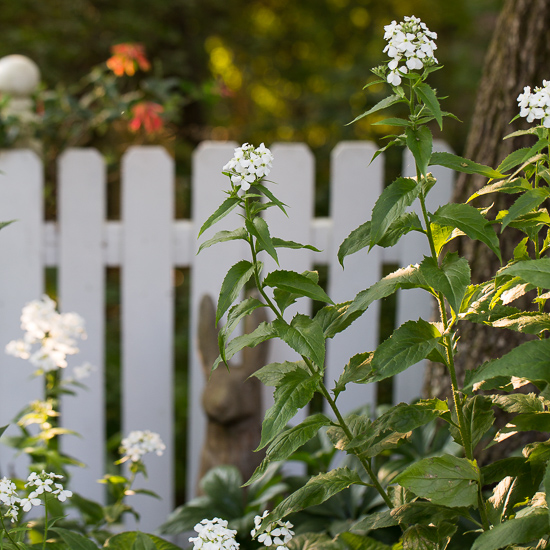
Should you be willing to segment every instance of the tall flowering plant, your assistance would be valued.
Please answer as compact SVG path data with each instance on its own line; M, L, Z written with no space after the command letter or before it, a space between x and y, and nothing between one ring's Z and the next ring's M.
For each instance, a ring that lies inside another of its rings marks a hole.
M58 421L60 414L58 398L61 393L72 393L83 385L81 381L93 372L94 367L88 363L73 367L68 374L68 356L78 354L78 339L86 337L83 320L77 313L58 313L55 301L45 295L41 299L30 302L23 309L21 317L22 338L9 342L6 347L6 353L29 361L35 370L33 375L44 379L44 398L31 403L15 418L23 434L19 437L2 438L2 442L10 444L31 457L30 472L26 480L2 478L0 482L0 548L19 549L31 548L27 543L41 541L41 547L46 548L55 539L56 548L97 548L97 543L113 548L130 544L146 544L149 548L177 548L153 535L134 532L113 535L112 528L118 531L124 514L132 514L139 520L139 515L126 501L130 495L143 493L159 498L151 491L133 487L138 474L147 474L143 458L147 453L162 455L166 447L158 434L148 430L131 432L122 439L120 449L121 458L115 464L129 463L129 479L120 474L109 474L97 481L108 486L110 495L109 504L103 506L69 490L70 482L66 465L85 465L60 451L58 440L60 436L75 433L61 427ZM81 512L80 522L75 517L66 523L67 505ZM29 522L24 515L34 509L35 518ZM39 509L44 510L44 519L38 519ZM4 426L0 431L0 437L8 427Z
M280 338L301 356L299 361L268 364L255 374L267 385L274 386L274 404L265 415L259 449L266 448L266 457L248 483L261 478L271 463L284 460L321 430L325 430L334 446L354 458L357 467L342 466L314 476L258 521L254 531L258 535L283 518L319 504L351 486L369 486L378 491L383 507L334 533L301 534L288 543L290 548L387 548L377 530L394 528L398 534L395 546L403 549L465 547L482 550L502 548L546 547L550 533L547 498L550 487L549 442L527 444L519 456L505 457L491 464L478 464L475 452L479 445L493 445L512 434L527 430L550 430L550 341L546 336L550 319L543 306L550 296L549 217L543 205L550 193L547 117L548 101L547 83L532 93L528 87L518 99L520 114L532 122L540 119L543 125L521 132L535 137L534 146L513 152L495 169L452 154L433 151L432 127L452 115L442 111L437 93L428 83L430 73L441 68L434 56L436 35L414 16L385 27L389 61L373 70L378 82L389 85L391 94L355 120L401 103L408 109L405 118L390 117L381 122L399 129L376 155L393 145L408 147L415 161L415 177L398 177L379 197L368 220L352 232L341 245L337 254L342 266L349 254L364 253L376 246L391 247L410 231L421 233L428 243L430 252L415 265L403 266L345 302L335 304L319 285L317 272L298 273L279 268L267 274L261 258L268 254L278 263L277 249L311 247L272 236L262 214L268 207L287 212L265 179L272 160L261 162L261 153L248 144L236 150L234 158L222 169L231 183L225 200L201 228L200 235L235 209L239 209L245 224L232 231L220 231L201 245L201 249L236 238L247 242L251 256L232 266L223 281L217 307L216 321L228 316L219 338L220 354L212 368L227 363L236 352L272 338ZM437 301L439 316L435 321L421 319L405 322L375 350L367 350L350 358L335 384L329 388L323 378L326 342L346 329L376 301L403 289L420 288ZM450 402L435 398L396 405L374 420L367 414L341 415L337 401L348 385L376 383L399 373L425 359L442 363L450 376ZM454 358L458 352L467 353L467 343L458 343L464 320L535 336L509 353L467 372L464 383L457 378ZM437 420L446 424L462 452L457 455L445 453L420 460L391 476L382 476L376 457L391 454L410 437L414 430ZM429 169L433 164L488 178L488 183L464 204L446 204L431 213L425 199L437 182ZM468 260L444 246L459 236L483 242L503 265L488 281L472 283ZM231 338L240 320L257 308L270 308L275 319L250 333ZM502 192L519 195L509 211L495 212L471 204L478 196ZM315 414L290 429L286 423L318 393L324 398L332 415ZM301 296L327 303L313 318L300 313L288 320L284 311ZM512 229L524 234L511 259L503 262L497 229L508 232ZM261 296L238 301L240 290L252 280ZM510 305L520 296L530 292L534 308L524 311ZM511 416L508 424L498 431L493 409L500 408ZM514 392L518 386L531 382L535 391L528 394ZM411 208L418 200L420 216Z

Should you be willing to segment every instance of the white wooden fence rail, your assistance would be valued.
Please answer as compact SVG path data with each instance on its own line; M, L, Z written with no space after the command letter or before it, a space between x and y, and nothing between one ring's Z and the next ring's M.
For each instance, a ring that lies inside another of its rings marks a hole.
M195 151L192 170L192 220L174 220L174 164L168 154L159 147L131 147L122 161L122 221L105 221L105 168L101 157L95 150L69 150L59 159L58 222L43 222L43 173L40 159L30 151L9 151L0 153L0 220L18 220L0 233L0 350L9 340L20 337L19 319L22 306L42 295L44 266L58 266L60 307L65 311L76 311L85 318L89 338L81 344L77 362L89 361L99 368L87 382L90 390L62 399L63 425L82 434L84 438L66 437L63 450L85 461L88 468L75 470L72 488L101 502L104 488L96 482L105 472L104 395L104 283L106 266L122 267L122 433L144 428L158 432L167 445L165 456L148 460L149 482L140 484L162 495L162 502L137 496L133 502L142 515L141 529L154 530L173 508L173 461L188 460L188 487L191 494L195 487L205 422L200 403L204 383L196 348L197 311L200 298L205 292L216 298L227 269L247 254L239 241L211 248L196 256L198 227L223 200L227 181L220 168L233 156L234 143L205 142ZM332 153L330 218L313 218L315 166L312 154L303 144L277 144L272 147L275 160L270 179L279 183L275 194L289 206L289 220L276 208L267 212L272 235L314 245L323 253L284 250L279 254L282 268L304 271L315 263L329 265L329 293L335 301L346 301L378 279L385 261L404 265L420 261L427 250L415 233L407 236L393 249L374 248L368 255L362 252L347 258L344 271L335 257L339 245L349 232L368 218L383 185L383 156L368 164L376 148L368 142L340 143ZM189 395L188 457L173 446L173 323L172 272L175 266L191 267L191 345ZM0 425L8 423L28 401L41 397L39 380L30 380L31 367L20 360L0 353ZM347 331L330 342L327 358L327 380L337 379L344 364L354 353L376 348L379 310L376 304ZM431 314L431 304L423 295L409 291L398 296L398 322ZM419 396L422 383L422 365L398 376L394 387L397 402ZM374 400L373 386L355 386L340 399L342 407L347 410ZM453 173L436 167L437 192L430 195L432 208L449 200ZM0 474L25 473L20 458L15 459L10 449L0 448ZM272 340L271 360L293 359L293 352ZM208 232L237 227L239 220L234 213ZM402 173L410 175L413 163L406 157ZM436 143L438 150L446 150L444 143Z

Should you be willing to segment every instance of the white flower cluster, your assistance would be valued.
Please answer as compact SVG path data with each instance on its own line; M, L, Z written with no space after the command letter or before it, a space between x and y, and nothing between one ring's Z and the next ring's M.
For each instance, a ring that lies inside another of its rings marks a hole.
M257 538L258 542L263 543L267 548L272 546L277 550L288 550L287 544L289 543L295 533L291 530L293 526L290 522L283 522L279 520L276 522L268 524L267 528L259 534L258 530L263 520L268 514L268 510L265 510L262 516L256 516L254 520L255 528L251 531L251 535L253 538Z
M543 127L550 128L550 81L543 80L543 86L534 88L533 93L529 86L524 87L523 93L519 95L517 99L520 110L520 116L526 118L529 123L535 120L542 120Z
M144 431L135 430L129 433L127 437L122 440L121 445L120 452L133 462L137 462L141 460L142 456L149 452L155 452L157 456L161 456L166 448L158 433L152 432L148 430Z
M76 338L86 338L83 319L75 313L67 313L61 314L56 311L56 303L46 295L40 300L32 301L23 308L21 318L21 327L25 332L24 338L9 342L6 347L6 353L28 360L38 369L44 372L48 372L67 366L66 357L79 351L76 345ZM33 344L39 344L39 348L31 354Z
M204 519L193 527L198 534L198 536L189 538L189 542L193 543L193 550L238 550L239 544L235 541L236 531L227 528L228 522L219 518L215 518L211 520Z
M72 496L72 492L63 488L62 484L56 482L55 480L64 477L59 475L43 471L39 474L32 472L28 477L25 487L35 488L24 498L20 498L17 493L16 486L12 481L5 477L0 480L0 503L8 508L4 515L10 518L12 522L16 522L20 510L27 512L31 510L33 506L39 506L43 503L39 496L46 493L53 495L62 503Z
M439 63L434 55L434 51L437 47L433 39L437 39L437 34L430 31L426 25L416 16L404 17L404 21L399 24L395 21L384 27L385 33L384 37L388 42L384 50L392 60L387 64L390 71L387 77L387 82L398 87L401 82L401 75L413 70L421 70L425 67Z
M241 189L247 191L254 182L259 180L268 175L271 169L273 160L273 156L271 152L263 143L256 148L252 145L246 143L234 150L234 157L223 167L223 171L229 173L232 183L236 185L240 185Z

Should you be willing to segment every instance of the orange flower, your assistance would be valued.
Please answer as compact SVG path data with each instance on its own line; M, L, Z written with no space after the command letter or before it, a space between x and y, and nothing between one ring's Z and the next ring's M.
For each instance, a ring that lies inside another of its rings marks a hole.
M116 76L121 76L125 74L131 76L135 74L137 68L146 71L150 69L150 64L145 55L145 50L143 45L138 43L124 43L112 46L111 49L112 56L106 62L108 68L112 70Z
M146 101L142 101L134 105L131 110L133 117L129 124L130 131L137 132L142 126L147 134L152 134L161 130L165 124L160 114L165 110L160 104Z

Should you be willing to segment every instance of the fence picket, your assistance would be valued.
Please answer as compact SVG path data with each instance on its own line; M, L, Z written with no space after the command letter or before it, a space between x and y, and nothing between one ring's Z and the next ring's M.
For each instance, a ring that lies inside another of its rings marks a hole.
M122 216L124 225L121 299L122 303L122 430L124 436L133 430L149 430L159 433L167 448L162 460L155 457L145 457L149 479L140 482L140 488L146 488L162 495L162 500L151 505L151 498L140 494L133 497L132 505L141 513L140 529L153 530L164 521L173 506L173 462L175 451L173 444L173 341L172 220L174 215L173 192L174 172L173 161L164 149L157 147L133 147L125 153L122 163Z
M88 337L79 343L80 354L69 362L72 366L89 362L95 369L84 382L89 391L79 391L76 396L61 396L62 425L86 437L65 437L61 442L63 451L85 462L86 469L77 469L77 474L72 481L72 489L98 502L104 502L104 486L96 482L105 474L105 454L104 450L105 434L104 361L104 298L103 227L105 216L106 171L102 158L95 149L75 149L64 152L59 163L58 213L59 233L59 265L58 288L61 310L65 312L76 312L84 318Z
M13 339L20 339L23 335L20 326L21 309L27 303L40 297L43 292L43 257L42 250L43 238L42 231L43 209L42 203L43 175L40 159L32 151L23 150L0 153L0 221L17 220L14 224L3 229L0 236L0 248L2 259L0 274L0 286L3 290L0 300L0 334L2 338L0 345L0 425L11 423L17 413L32 400L41 398L41 379L29 380L33 367L20 359L8 356L3 351L6 344ZM24 475L26 471L26 460L15 459L13 450L0 445L0 475ZM12 425L5 434L19 435L19 430Z
M337 303L353 299L358 292L367 288L379 279L381 272L381 255L379 247L374 247L367 256L366 249L345 258L343 270L337 258L337 251L343 240L355 229L367 220L383 187L383 158L379 157L369 165L376 148L372 144L363 142L345 142L339 144L332 153L331 177L332 187L331 191L330 212L333 226L330 244L329 277L329 295ZM378 340L379 304L376 302L344 332L337 335L328 344L326 378L329 384L338 379L344 367L351 357L357 353L375 350ZM344 413L349 412L360 404L373 403L375 398L373 385L350 385L339 402L339 407Z

